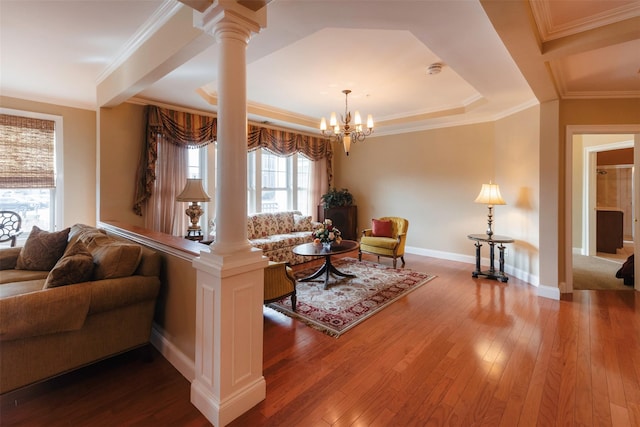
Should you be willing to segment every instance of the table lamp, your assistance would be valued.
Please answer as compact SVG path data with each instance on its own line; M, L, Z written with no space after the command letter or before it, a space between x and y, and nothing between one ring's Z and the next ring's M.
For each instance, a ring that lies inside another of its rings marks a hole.
M182 192L177 196L176 200L179 202L191 202L185 212L190 219L191 224L188 228L187 237L195 237L202 236L201 226L198 223L200 218L203 213L202 207L198 205L198 202L206 202L210 201L210 197L203 188L201 179L187 179L186 185Z
M489 209L488 218L488 227L486 233L490 239L493 234L492 226L493 220L493 205L506 205L506 203L502 197L499 188L498 184L494 184L490 182L489 184L483 184L481 190L479 194L475 200L475 203L487 204Z

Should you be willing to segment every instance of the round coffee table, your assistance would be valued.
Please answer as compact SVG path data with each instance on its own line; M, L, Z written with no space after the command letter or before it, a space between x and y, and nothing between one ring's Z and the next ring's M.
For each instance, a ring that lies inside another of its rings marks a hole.
M338 245L333 244L330 248L327 248L322 245L317 245L313 243L308 243L295 246L292 250L295 254L303 256L325 256L325 262L316 272L309 276L298 280L301 281L311 281L325 274L324 283L324 289L327 289L329 280L330 273L343 277L355 277L355 275L341 272L332 265L331 260L331 256L352 251L359 247L359 243L357 241L344 240Z

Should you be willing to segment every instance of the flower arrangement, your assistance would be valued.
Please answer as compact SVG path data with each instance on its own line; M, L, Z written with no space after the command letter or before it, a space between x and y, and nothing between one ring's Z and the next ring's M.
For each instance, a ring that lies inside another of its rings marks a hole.
M314 242L315 244L328 243L333 243L340 244L342 240L341 234L340 230L333 226L331 219L325 219L323 223L313 232Z

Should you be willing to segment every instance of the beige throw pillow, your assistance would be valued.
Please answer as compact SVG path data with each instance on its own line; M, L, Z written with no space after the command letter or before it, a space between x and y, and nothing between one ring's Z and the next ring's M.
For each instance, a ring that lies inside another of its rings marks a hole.
M52 269L56 263L63 255L67 245L67 241L70 230L69 228L56 232L49 232L41 229L34 225L32 230L19 255L16 264L16 269L25 270L30 270L47 271Z
M84 244L80 240L73 243L69 244L63 255L50 272L44 284L44 289L84 282L91 280L94 268L93 257Z

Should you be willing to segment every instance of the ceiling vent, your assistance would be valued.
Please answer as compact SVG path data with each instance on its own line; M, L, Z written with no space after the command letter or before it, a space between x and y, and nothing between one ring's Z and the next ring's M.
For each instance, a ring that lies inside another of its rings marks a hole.
M427 69L427 73L431 75L434 75L440 73L442 69L443 65L440 63L432 63Z

